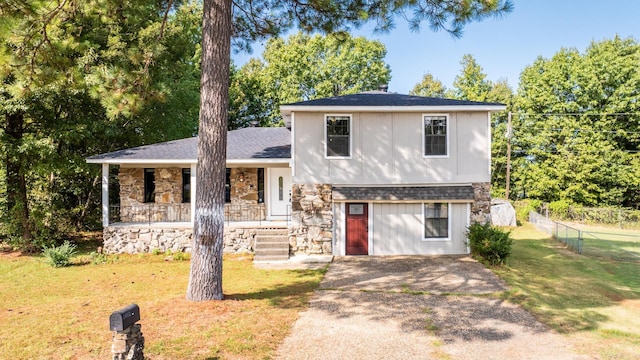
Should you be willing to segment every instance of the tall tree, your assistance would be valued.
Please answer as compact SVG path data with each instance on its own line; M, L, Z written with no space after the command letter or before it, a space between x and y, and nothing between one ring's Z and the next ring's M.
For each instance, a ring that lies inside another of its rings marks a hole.
M231 130L255 125L264 126L270 126L274 125L270 117L272 109L276 107L274 100L267 95L267 90L264 79L264 64L258 59L252 59L239 69L232 65L231 69L231 73L229 117L228 129Z
M458 99L476 101L481 101L501 103L507 105L507 110L499 113L492 114L491 128L492 132L492 153L491 157L492 163L492 195L498 197L505 196L507 160L507 142L511 134L508 128L508 112L512 110L513 91L505 80L500 80L495 83L489 80L481 67L472 55L468 54L463 56L460 63L462 67L461 72L454 80L454 88L448 91L447 95Z
M442 98L446 96L445 95L447 90L445 86L437 79L430 73L426 73L423 77L422 81L414 86L414 87L410 92L411 95Z
M30 242L33 235L44 240L83 224L99 200L87 179L96 179L98 170L85 164L83 157L87 155L164 139L168 129L176 138L195 133L196 113L188 108L196 108L199 100L199 59L196 49L199 45L201 15L196 4L170 0L153 2L146 0L128 1L105 0L98 2L79 2L75 1L41 2L13 1L0 7L0 114L3 124L0 134L2 145L0 152L5 170L6 195L5 230ZM177 112L183 120L192 117L192 121L175 122Z
M450 94L450 96L454 98L475 101L486 101L492 88L492 83L486 79L486 75L483 71L482 67L478 64L473 56L469 54L465 54L460 63L462 66L462 73L454 78L453 88Z
M187 298L195 301L223 298L222 283L222 252L224 213L224 178L227 119L227 111L229 100L229 55L233 33L237 44L245 47L253 40L279 34L295 26L306 31L318 30L329 33L360 25L368 21L375 21L381 30L390 29L395 15L414 14L409 20L411 26L416 30L424 20L434 29L445 29L456 35L460 35L464 25L471 21L506 13L513 7L508 0L487 1L483 0L459 1L455 0L419 1L408 0L394 1L384 0L364 1L327 1L306 3L297 1L258 1L204 0L203 25L203 47L200 118L199 158L195 218L193 238L194 243Z
M515 137L524 155L514 170L514 177L519 186L527 191L528 196L546 201L563 201L591 206L600 205L626 205L637 206L637 176L631 165L640 144L640 115L640 77L638 73L638 60L640 56L640 45L633 39L616 38L592 43L583 54L574 49L562 49L550 59L539 58L522 72L516 105L518 112Z

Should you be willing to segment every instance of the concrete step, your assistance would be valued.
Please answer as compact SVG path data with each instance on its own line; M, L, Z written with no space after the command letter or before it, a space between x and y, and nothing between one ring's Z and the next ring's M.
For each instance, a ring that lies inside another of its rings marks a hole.
M286 242L258 242L257 240L256 245L256 249L277 249L289 251L289 245L288 241Z
M255 255L284 255L288 256L289 254L289 250L287 247L286 249L282 248L256 248L254 252Z
M284 228L278 229L260 229L256 231L254 254L254 261L261 262L286 261L289 259L289 244L288 229Z
M288 243L289 239L288 235L256 235L256 242L279 242Z
M288 261L290 256L286 255L287 256L281 255L256 255L258 254L254 255L254 262L269 262L284 261Z
M284 228L276 228L274 229L257 229L256 232L256 236L269 236L271 235L288 236L288 229Z

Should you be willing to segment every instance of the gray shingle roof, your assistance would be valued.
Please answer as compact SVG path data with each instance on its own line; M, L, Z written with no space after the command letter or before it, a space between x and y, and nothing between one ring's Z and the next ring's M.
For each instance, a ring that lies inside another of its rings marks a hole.
M291 132L285 128L259 128L255 127L229 131L227 139L227 160L262 159L289 159L291 155ZM146 160L157 161L162 160L192 162L197 161L197 149L198 137L184 139L126 149L89 157L86 161L98 163L124 161L142 161Z
M440 106L501 106L504 104L450 99L416 96L385 92L381 91L373 91L360 93L298 102L284 105L285 106L402 106Z
M332 196L333 200L347 200L390 201L408 201L412 200L419 201L426 200L430 201L445 200L474 200L474 192L472 186L423 186L401 187L341 187L337 186L332 188Z

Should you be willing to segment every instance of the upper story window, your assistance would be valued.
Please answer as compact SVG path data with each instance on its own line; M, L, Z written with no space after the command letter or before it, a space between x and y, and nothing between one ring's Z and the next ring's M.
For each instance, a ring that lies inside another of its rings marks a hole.
M423 128L424 150L424 157L435 156L448 156L448 116L443 114L439 114L435 115L423 115Z
M351 157L351 115L326 115L325 120L326 146L326 157Z
M144 168L144 203L151 203L155 202L155 168Z

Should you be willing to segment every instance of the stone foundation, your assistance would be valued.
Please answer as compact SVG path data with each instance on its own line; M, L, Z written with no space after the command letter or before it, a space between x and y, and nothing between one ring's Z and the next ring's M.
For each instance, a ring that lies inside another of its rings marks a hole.
M116 225L103 228L103 252L108 254L135 253L150 253L154 251L167 252L167 251L178 252L190 252L192 245L192 227L149 226L135 225Z
M163 224L150 227L145 225L118 225L106 227L103 231L103 251L108 254L137 253L151 253L155 251L166 252L191 252L193 227L189 225L184 226ZM237 225L224 227L224 240L223 253L254 253L256 234L262 229L270 229L274 226Z
M474 223L485 224L491 222L491 204L490 183L473 183L472 186L474 190L474 201L471 205L471 218L470 220L472 224Z
M292 211L291 224L289 228L289 239L291 252L294 254L319 254L332 255L333 225L332 196L332 186L329 184L294 184L292 187Z

